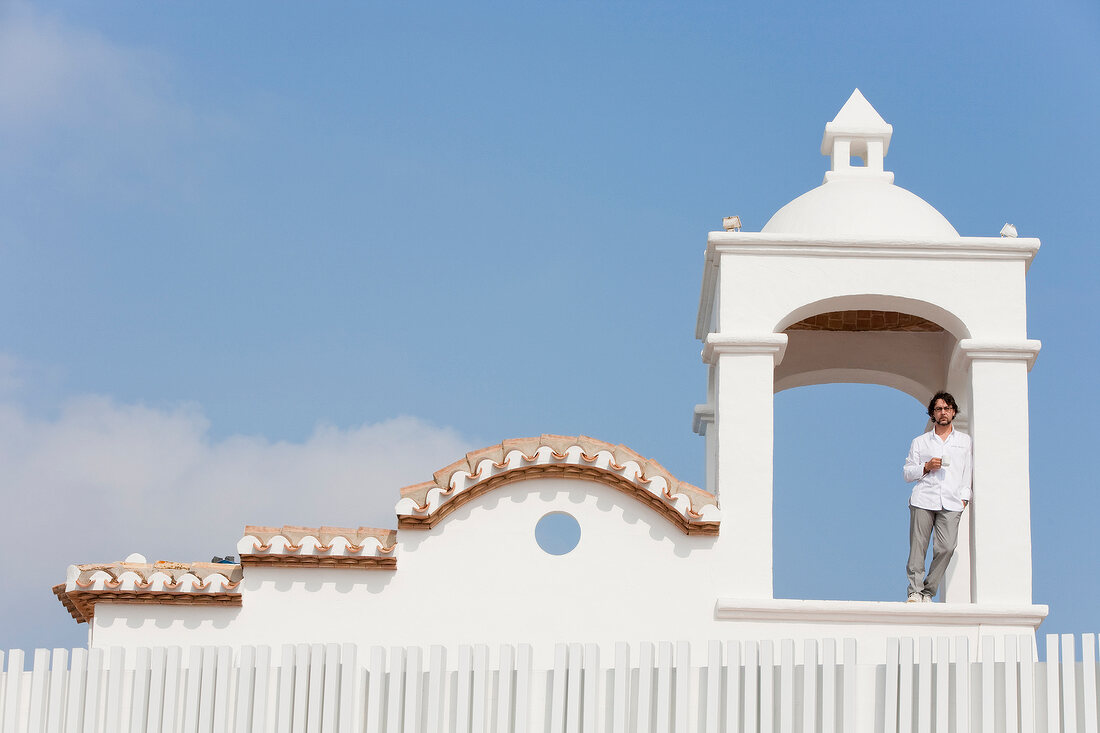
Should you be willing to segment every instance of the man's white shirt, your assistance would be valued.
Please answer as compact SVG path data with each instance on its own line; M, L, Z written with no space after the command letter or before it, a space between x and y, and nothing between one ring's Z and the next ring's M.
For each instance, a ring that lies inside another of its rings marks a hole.
M943 510L960 511L964 508L962 502L972 500L972 443L969 436L954 429L942 440L933 430L915 438L912 442L903 470L906 482L917 481L910 498L910 505L916 507L934 511ZM948 458L949 464L924 475L924 466L931 458Z

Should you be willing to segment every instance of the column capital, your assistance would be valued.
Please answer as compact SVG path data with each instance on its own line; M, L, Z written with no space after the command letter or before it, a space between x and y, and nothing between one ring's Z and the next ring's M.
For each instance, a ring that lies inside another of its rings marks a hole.
M789 337L784 333L752 334L752 335L709 333L705 339L702 354L703 361L709 364L715 364L719 355L726 354L771 354L776 366L782 361Z
M710 426L714 425L715 419L715 409L713 405L707 404L701 404L694 407L693 416L693 432L699 435L705 435Z
M1031 369L1041 348L1041 341L1032 339L1008 340L963 339L958 342L957 351L958 356L966 360L968 364L974 361L1026 361L1027 369Z

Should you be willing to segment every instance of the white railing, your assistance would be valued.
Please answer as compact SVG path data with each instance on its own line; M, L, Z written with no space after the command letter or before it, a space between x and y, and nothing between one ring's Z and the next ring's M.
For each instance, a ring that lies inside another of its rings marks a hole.
M613 659L601 659L597 645L557 645L550 669L535 669L530 645L502 646L493 655L485 645L463 646L450 656L443 647L371 647L363 654L353 645L286 645L273 654L269 647L177 648L36 650L28 672L22 650L9 651L0 681L0 732L5 733L276 731L450 733L736 732L835 733L1098 732L1096 637L1087 633L1081 637L1081 662L1077 662L1074 636L1047 636L1048 661L1037 662L1030 637L987 638L974 650L965 639L896 638L888 643L886 664L858 664L855 641L711 642L703 661L692 661L690 643L616 644Z

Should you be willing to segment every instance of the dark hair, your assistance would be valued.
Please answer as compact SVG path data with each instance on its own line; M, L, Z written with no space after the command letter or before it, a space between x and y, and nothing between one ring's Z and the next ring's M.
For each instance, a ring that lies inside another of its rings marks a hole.
M937 393L933 396L928 404L927 410L929 417L934 417L934 411L935 403L939 400L943 400L947 405L951 407L956 414L958 413L958 407L954 398L950 393L943 391Z

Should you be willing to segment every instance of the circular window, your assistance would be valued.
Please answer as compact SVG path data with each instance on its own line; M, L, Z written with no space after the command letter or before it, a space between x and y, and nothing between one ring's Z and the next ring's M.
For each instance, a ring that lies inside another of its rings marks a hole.
M551 555L564 555L576 548L580 541L581 529L579 523L570 513L555 511L546 514L537 523L535 529L535 539L541 549Z

